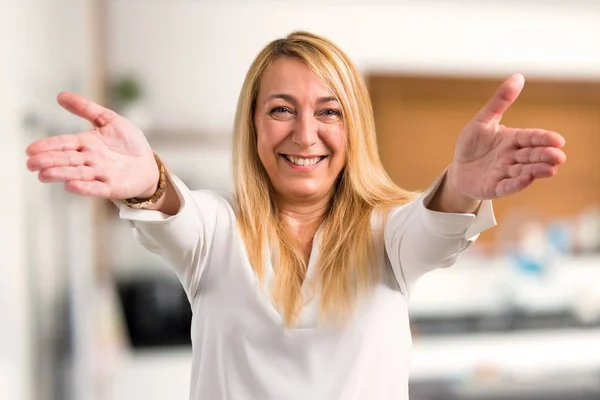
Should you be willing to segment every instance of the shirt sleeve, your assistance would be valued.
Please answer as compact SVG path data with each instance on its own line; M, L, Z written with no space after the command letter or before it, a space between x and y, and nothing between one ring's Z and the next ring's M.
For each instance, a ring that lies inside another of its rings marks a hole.
M141 209L133 209L123 204L119 204L119 219L128 220L133 229L134 238L145 248L165 260L175 271L183 285L186 292L190 298L196 293L203 273L206 268L207 262L216 228L220 208L224 199L220 200L218 195L209 191L190 191L180 179L169 173L168 178L173 185L181 203L180 209L176 214L171 216L155 210Z
M414 285L419 278L429 271L454 265L459 258L472 244L482 232L495 226L496 222L491 201L487 200L483 201L478 210L477 214L463 213L448 213L432 211L426 207L436 193L445 175L445 171L419 198L412 202L392 210L387 219L384 232L385 251L401 289L409 297Z

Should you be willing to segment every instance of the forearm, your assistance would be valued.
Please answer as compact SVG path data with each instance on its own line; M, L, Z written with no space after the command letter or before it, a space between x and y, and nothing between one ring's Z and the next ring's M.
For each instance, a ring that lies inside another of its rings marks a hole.
M418 200L396 208L387 218L384 235L386 251L400 285L406 289L406 293L410 293L414 284L422 275L433 269L452 266L477 238L480 233L496 225L492 207L490 201L470 203L470 199L464 199L456 195L457 191L447 182L451 176L448 170L434 181Z
M144 210L149 210L158 211L166 215L171 216L176 215L179 211L181 207L181 202L173 183L169 177L165 174L166 186L165 191L161 197L154 203L142 208ZM150 199L158 189L158 183L137 198L142 199ZM112 202L119 208L122 202L117 201Z
M121 220L128 221L133 228L135 239L147 250L161 257L176 271L188 293L194 293L208 250L208 245L216 228L216 223L220 208L219 197L208 191L194 192L190 191L180 179L174 175L167 175L168 183L165 194L150 208L138 209L129 207L118 201L114 202L119 208L119 216ZM142 195L147 196L152 190L150 189Z
M476 214L481 204L481 201L470 198L459 192L453 182L453 167L450 165L441 185L427 206L427 208L433 211L448 213L455 213L459 214L464 213Z
M181 202L173 184L169 178L165 178L167 179L167 185L166 190L162 197L155 203L148 206L144 209L151 210L155 210L171 216L177 214L181 207Z

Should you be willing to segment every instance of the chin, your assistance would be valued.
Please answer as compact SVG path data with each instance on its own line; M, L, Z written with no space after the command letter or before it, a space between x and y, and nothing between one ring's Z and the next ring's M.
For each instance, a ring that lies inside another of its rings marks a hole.
M320 185L314 185L298 183L297 185L292 184L288 184L283 188L282 193L287 197L300 200L319 199L325 195L328 191Z

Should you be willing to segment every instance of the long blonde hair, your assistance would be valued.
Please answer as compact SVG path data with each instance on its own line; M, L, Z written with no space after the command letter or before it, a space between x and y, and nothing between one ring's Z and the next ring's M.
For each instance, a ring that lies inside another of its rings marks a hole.
M280 57L289 57L303 61L318 76L325 81L341 104L347 136L347 161L337 181L328 212L324 219L321 232L320 255L316 265L316 278L311 285L320 287L320 304L321 316L345 318L351 311L358 295L371 287L380 272L375 257L371 218L374 210L384 211L395 205L406 203L414 198L414 194L397 187L386 173L379 158L372 107L366 85L354 64L336 45L327 39L309 32L297 31L284 38L272 41L255 58L246 76L239 99L234 127L233 164L236 216L250 262L256 274L262 279L265 260L273 255L264 252L273 245L277 258L274 262L275 275L271 288L274 302L281 311L288 326L297 318L304 304L302 288L306 276L307 264L293 237L283 221L273 200L274 190L258 155L256 134L253 118L261 77L271 62Z

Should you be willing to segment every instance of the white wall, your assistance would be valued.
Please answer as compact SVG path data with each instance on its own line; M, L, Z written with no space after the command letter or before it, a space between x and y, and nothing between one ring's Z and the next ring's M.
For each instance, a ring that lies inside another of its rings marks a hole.
M408 1L295 0L279 1L267 0L183 1L112 0L110 4L110 65L113 72L138 71L145 82L156 123L163 126L199 127L220 133L230 131L238 94L245 73L252 59L267 42L297 29L304 29L328 36L339 44L355 61L361 70L395 70L444 73L505 75L519 70L528 76L551 75L600 78L600 3L593 1L564 2L539 0L519 1Z
M56 92L63 89L82 90L83 50L83 19L84 2L79 0L21 0L2 2L0 14L0 52L3 56L0 65L0 165L2 185L0 200L0 209L4 212L0 229L0 372L0 398L21 400L37 398L36 389L42 382L33 382L34 368L39 358L33 339L35 323L32 319L32 301L29 251L36 250L31 248L32 231L27 231L25 215L42 200L26 190L30 177L26 172L24 148L31 138L23 122L26 113L35 112L43 126L65 127L64 119L54 101Z
M21 217L22 213L19 171L15 176L15 168L20 157L17 150L20 146L17 134L18 120L14 112L15 103L10 103L7 96L0 105L0 146L2 159L0 167L2 181L8 183L1 186L0 205L4 215L0 231L0 312L2 319L0 334L0 397L20 399L25 398L27 387L23 374L28 372L28 350L26 345L27 331L27 308L26 304L24 266L24 250L21 238L23 234ZM18 94L18 86L13 79L17 70L17 63L13 57L3 57L3 61L0 65L0 85L3 93ZM0 37L5 38L16 30L15 12L4 10L0 14ZM13 41L2 39L0 43L0 54L13 55L17 52Z

